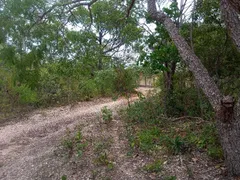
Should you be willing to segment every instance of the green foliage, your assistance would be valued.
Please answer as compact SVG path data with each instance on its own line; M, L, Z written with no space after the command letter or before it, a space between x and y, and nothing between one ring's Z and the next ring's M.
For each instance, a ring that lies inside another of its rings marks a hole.
M112 95L115 91L115 84L116 74L114 70L112 69L107 69L109 70L98 71L96 74L95 80L97 87L97 88L99 92L102 96L108 96Z
M65 175L64 175L60 178L63 180L67 180L67 176Z
M160 130L156 127L157 128L143 130L137 133L136 136L137 139L135 139L135 144L139 146L140 150L144 151L145 152L150 152L150 151L155 149L158 141L161 134Z
M37 103L36 102L38 101L37 94L36 92L31 89L26 85L23 84L23 85L18 86L14 88L14 90L16 94L16 96L17 94L19 98L19 102L23 104Z
M156 23L155 33L146 37L146 41L142 48L141 54L139 60L140 64L144 65L142 66L150 67L153 72L157 72L161 71L165 72L167 71L171 71L169 64L173 62L178 62L180 61L180 57L177 49L170 37L167 31L163 25L159 23ZM180 15L179 9L178 8L177 3L173 2L170 6L169 8L164 8L163 11L176 22ZM145 52L144 48L147 43L148 47L153 51L151 52Z
M123 66L121 66L116 68L115 69L116 77L114 82L115 88L116 91L120 93L131 92L135 91L134 90L138 85L138 72L133 68L126 68L125 70Z
M68 151L69 155L73 155L74 153L77 157L81 157L82 156L85 149L87 145L87 143L83 138L82 134L80 130L78 130L74 136L72 136L70 131L68 128L66 131L66 134L62 142L63 147Z
M181 153L185 153L185 148L184 150L185 144L185 143L182 137L178 136L174 137L169 137L171 136L166 135L163 140L163 142L167 149L170 154L176 154L174 155Z
M44 0L34 1L30 0L16 1L18 0L1 1L0 18L0 73L1 77L8 77L0 81L0 96L5 98L0 104L0 109L7 109L14 110L16 105L26 106L31 105L46 106L59 104L70 103L81 100L89 100L92 98L102 96L111 96L114 94L124 94L124 91L132 91L134 87L132 79L136 77L131 69L121 69L121 73L116 69L112 68L117 64L112 54L116 53L120 47L129 48L141 35L141 28L137 27L137 22L134 16L129 17L127 21L123 20L125 13L122 8L117 8L119 2L103 1L98 1L92 6L90 14L88 7L81 6L71 9L71 17L61 1L56 1L50 4ZM41 23L38 23L39 19L39 12L45 12L47 9L51 9L43 18ZM72 25L73 29L66 25L66 22Z
M112 121L113 117L112 118L113 114L112 116L112 110L107 108L107 106L106 106L101 109L101 110L103 121L106 123L110 123Z
M172 117L186 116L201 117L205 119L213 119L214 117L214 113L212 108L210 104L200 89L197 89L192 76L189 72L183 72L185 71L181 72L177 72L174 76L173 80L174 82L173 84L174 88L170 95L165 88L163 82L163 77L158 78L157 86L162 90L159 98L160 106L163 107L163 111L167 116Z
M177 180L176 176L167 176L169 177L164 177L164 179L162 180Z
M128 124L127 127L127 135L129 142L130 148L133 150L140 150L145 153L150 154L155 154L160 150L164 150L168 153L174 155L179 154L183 154L192 150L199 149L203 151L206 151L209 156L213 158L220 159L223 157L221 146L218 137L217 133L216 128L213 122L206 121L202 122L188 120L187 118L180 123L178 121L174 122L171 118L167 118L163 116L162 111L158 110L162 108L159 104L159 99L155 97L138 102L134 103L131 107L127 108L122 114L122 118L124 118ZM146 107L150 107L153 111L147 111ZM159 105L155 109L153 103L155 103ZM148 115L151 114L152 116Z
M158 123L159 121L159 116L161 116L163 112L159 102L158 103L159 98L158 96L154 96L147 99L144 99L140 101L135 102L134 105L128 108L125 115L127 119L131 122L136 123L146 123L144 122L153 123Z
M137 87L138 78L136 69L131 68L123 69L125 68L121 66L116 68L97 72L95 79L99 93L104 96L109 96L115 94L119 94L119 95L123 94L127 92L132 92L135 90L133 89Z
M198 57L202 60L202 62L207 69L211 77L213 77L216 82L223 93L224 94L231 94L237 97L238 95L238 90L240 86L239 78L240 62L240 54L234 46L231 39L228 35L227 29L223 25L222 27L223 21L221 17L220 4L220 0L211 0L207 1L202 1L201 3L197 3L196 11L193 16L194 17L193 28L193 45L194 51ZM181 33L190 44L189 39L190 29L191 23L184 23L181 29Z
M103 166L107 166L110 170L113 169L113 164L109 159L106 152L103 152L102 154L101 152L95 160L95 163L98 165Z
M218 134L215 126L213 123L209 123L205 125L199 128L201 128L201 129L197 131L189 132L188 133L186 137L186 140L198 148L202 149L206 149L207 152L209 156L215 159L222 159L223 157L223 152L220 144ZM192 126L191 128L193 128Z
M95 97L102 96L112 96L115 94L121 94L127 91L133 91L137 84L136 78L137 72L132 69L126 69L122 68L121 71L123 73L117 73L117 71L113 69L104 70L96 72L93 76L85 72L85 70L80 67L79 64L75 64L71 62L62 62L60 63L54 63L47 65L41 69L41 76L38 91L40 99L40 104L44 105L56 103L70 103L74 101L83 100L88 100Z
M143 169L150 173L158 173L162 171L162 167L163 163L161 160L156 160L152 163L150 163L144 166Z
M106 166L108 170L112 170L114 167L114 165L112 161L109 157L108 152L109 146L110 148L112 141L111 143L111 139L104 139L106 138L102 139L96 144L95 143L94 151L96 156L94 160L95 163L99 166Z

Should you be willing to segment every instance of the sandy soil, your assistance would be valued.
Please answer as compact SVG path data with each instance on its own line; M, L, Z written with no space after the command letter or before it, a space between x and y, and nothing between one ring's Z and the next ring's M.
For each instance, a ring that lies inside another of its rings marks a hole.
M113 161L117 166L114 171L119 171L110 174L111 178L115 174L120 177L113 177L119 179L144 179L143 175L134 173L134 162L129 162L126 157L124 148L127 143L123 140L119 139L120 135L124 130L122 122L114 119L110 128L105 128L100 127L103 123L99 121L99 116L101 109L105 106L111 109L116 115L116 110L123 106L127 106L127 100L123 98L120 98L114 102L111 98L100 99L89 102L83 102L73 105L63 107L40 110L33 112L24 119L16 123L12 122L4 126L0 127L0 179L8 180L47 179L61 179L62 175L67 175L68 179L90 179L94 176L96 167L91 167L93 163L89 162L89 158L85 160L85 164L80 163L83 167L76 170L70 159L67 160L63 157L61 157L62 152L59 153L59 146L66 131L66 127L70 131L79 126L83 127L83 136L89 139L93 139L95 137L100 137L105 138L109 137L113 140L114 147L109 146L109 150L114 154ZM130 99L132 101L137 100L136 96ZM102 178L108 175L104 175L98 176ZM141 161L139 157L136 161ZM93 141L98 141L98 138L97 138Z

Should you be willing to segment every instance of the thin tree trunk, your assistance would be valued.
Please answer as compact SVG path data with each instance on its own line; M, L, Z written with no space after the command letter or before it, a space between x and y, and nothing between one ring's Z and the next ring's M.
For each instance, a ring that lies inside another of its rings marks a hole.
M176 62L174 61L172 61L169 67L169 63L166 62L165 65L168 70L168 71L163 72L164 78L164 86L165 90L164 105L166 107L164 107L166 115L169 115L169 106L171 106L171 100L174 88L173 81L174 76L176 68Z
M102 45L103 35L101 30L99 30L99 35L98 40L100 47L99 55L98 60L98 70L102 70L103 68L103 66L102 53L103 55L102 50Z
M194 53L193 38L193 28L194 18L195 10L196 2L197 1L193 0L193 6L191 18L192 18L190 29L190 41L192 50ZM195 79L195 86L197 90L199 104L200 108L201 118L203 118L203 112L202 99L201 95L200 88L197 83Z
M183 60L193 74L199 86L207 97L212 106L216 113L217 126L220 137L221 143L224 151L225 163L228 169L229 175L234 176L240 176L240 111L240 99L234 108L234 100L228 96L222 97L219 89L213 80L210 76L198 57L194 53L193 51L184 39L179 33L177 29L172 20L161 11L158 12L156 8L156 4L155 0L148 0L148 11L152 18L159 22L163 24L168 32L171 38L174 42Z

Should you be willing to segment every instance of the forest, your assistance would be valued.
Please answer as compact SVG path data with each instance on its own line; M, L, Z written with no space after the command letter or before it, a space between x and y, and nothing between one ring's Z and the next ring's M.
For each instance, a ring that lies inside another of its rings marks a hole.
M0 179L116 179L159 179L163 180L186 179L240 179L240 1L236 0L69 0L0 0L0 153ZM142 79L151 79L151 87L140 87Z

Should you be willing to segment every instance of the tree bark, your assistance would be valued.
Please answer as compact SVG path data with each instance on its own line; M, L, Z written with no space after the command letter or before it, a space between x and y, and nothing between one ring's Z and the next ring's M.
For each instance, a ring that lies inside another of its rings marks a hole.
M227 101L225 103L223 98L221 105L222 104L221 110L216 113L217 124L217 128L219 133L220 139L224 154L225 160L225 165L227 166L229 175L234 176L240 176L240 100L238 101L236 106L234 106L234 102L233 97L232 99ZM228 97L230 96L225 96Z
M240 10L240 1L238 0L221 0L221 10L223 18L230 35L238 50L240 53L240 16L239 18Z
M224 154L225 162L226 167L227 167L229 177L230 176L240 176L240 118L238 117L233 117L232 122L227 123L219 121L222 119L222 115L221 113L218 115L216 115L217 123L217 127L220 138L220 139Z
M229 4L231 4L233 7L238 13L239 15L240 13L240 1L238 0L228 0Z
M235 104L233 99L226 96L222 96L219 89L216 84L210 76L198 57L194 53L183 37L179 34L178 30L171 19L167 16L161 11L157 11L156 6L155 0L148 0L148 11L151 17L157 21L163 24L168 32L171 38L174 42L183 60L193 74L199 86L207 97L213 108L216 114L217 126L221 143L223 148L224 153L225 163L227 167L229 175L234 176L240 176L240 100ZM239 38L233 36L233 39L236 38L236 43L240 42ZM221 1L227 1L223 0Z

